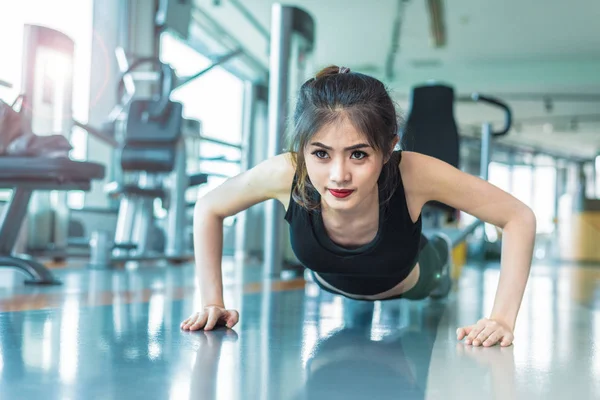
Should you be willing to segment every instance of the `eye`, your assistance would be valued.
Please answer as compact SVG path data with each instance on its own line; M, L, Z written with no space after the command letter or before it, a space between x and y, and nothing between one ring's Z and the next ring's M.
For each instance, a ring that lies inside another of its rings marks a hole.
M369 156L368 155L368 154L364 152L360 151L356 151L352 153L353 158L358 159L356 160L361 160Z
M327 157L327 152L326 152L322 150L317 150L311 153L311 154L315 155L317 158L322 159Z

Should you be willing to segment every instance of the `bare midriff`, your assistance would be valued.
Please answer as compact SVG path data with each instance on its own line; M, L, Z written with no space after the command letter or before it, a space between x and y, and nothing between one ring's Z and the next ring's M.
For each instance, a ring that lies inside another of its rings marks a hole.
M315 279L318 279L319 284L332 291L353 299L360 300L382 300L400 295L414 287L418 281L420 268L418 262L405 279L389 290L373 295L357 295L344 292L332 286L326 282L316 273L314 273Z

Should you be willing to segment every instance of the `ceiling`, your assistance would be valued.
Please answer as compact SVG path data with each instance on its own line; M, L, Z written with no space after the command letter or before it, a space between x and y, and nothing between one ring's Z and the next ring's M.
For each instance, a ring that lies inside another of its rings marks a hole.
M600 152L600 25L600 0L534 0L526 2L518 0L489 1L471 0L444 1L442 19L445 29L446 45L440 49L431 46L430 19L427 0L299 0L284 3L299 7L309 12L315 20L317 36L314 58L315 70L330 64L342 65L380 78L389 86L401 109L407 110L411 87L432 80L452 85L458 95L467 95L474 91L495 95L509 103L514 113L515 127L503 141L528 146L563 155L592 158ZM268 66L269 39L246 18L238 5L242 5L268 33L270 29L271 0L196 0L196 7L222 27L264 66ZM482 121L500 122L503 114L484 105L461 102L456 104L456 116L464 134L474 134ZM389 75L386 65L393 42L394 22L397 17L401 21L397 49Z

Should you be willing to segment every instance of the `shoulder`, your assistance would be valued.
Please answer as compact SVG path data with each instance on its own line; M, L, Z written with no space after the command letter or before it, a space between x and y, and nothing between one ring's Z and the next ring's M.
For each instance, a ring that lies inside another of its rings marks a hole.
M447 163L434 157L411 151L402 151L399 161L398 167L402 176L403 180L416 180L423 179L448 172L457 169Z
M264 168L269 168L273 170L272 172L276 174L280 174L284 176L292 174L293 175L295 171L293 159L293 153L287 152L272 157L267 159L259 164L264 166Z
M403 177L407 177L412 174L418 171L418 166L424 162L427 162L424 155L422 154L410 151L403 150L399 151L398 164L399 170Z
M436 158L419 153L410 151L402 151L398 166L407 197L411 197L416 203L423 204L432 199L432 195L440 186L441 182L449 183L449 180L457 180L456 173L458 170L449 164Z
M295 174L294 154L287 152L273 157L266 160L257 166L260 170L266 185L270 185L269 189L273 193L273 197L280 201L283 205L287 207Z
M255 168L260 175L261 173L265 184L270 186L273 191L278 192L287 190L289 192L295 173L295 169L293 159L293 154L288 152L270 158L258 164Z

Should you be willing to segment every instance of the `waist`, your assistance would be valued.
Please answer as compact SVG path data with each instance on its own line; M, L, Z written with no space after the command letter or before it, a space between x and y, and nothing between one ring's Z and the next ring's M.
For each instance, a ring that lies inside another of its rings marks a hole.
M396 292L403 289L404 284L410 286L414 276L416 262L413 266L394 275L378 276L366 276L348 275L337 273L326 273L311 271L315 281L322 289L349 297L359 298L375 296L373 297L392 295L391 291Z

